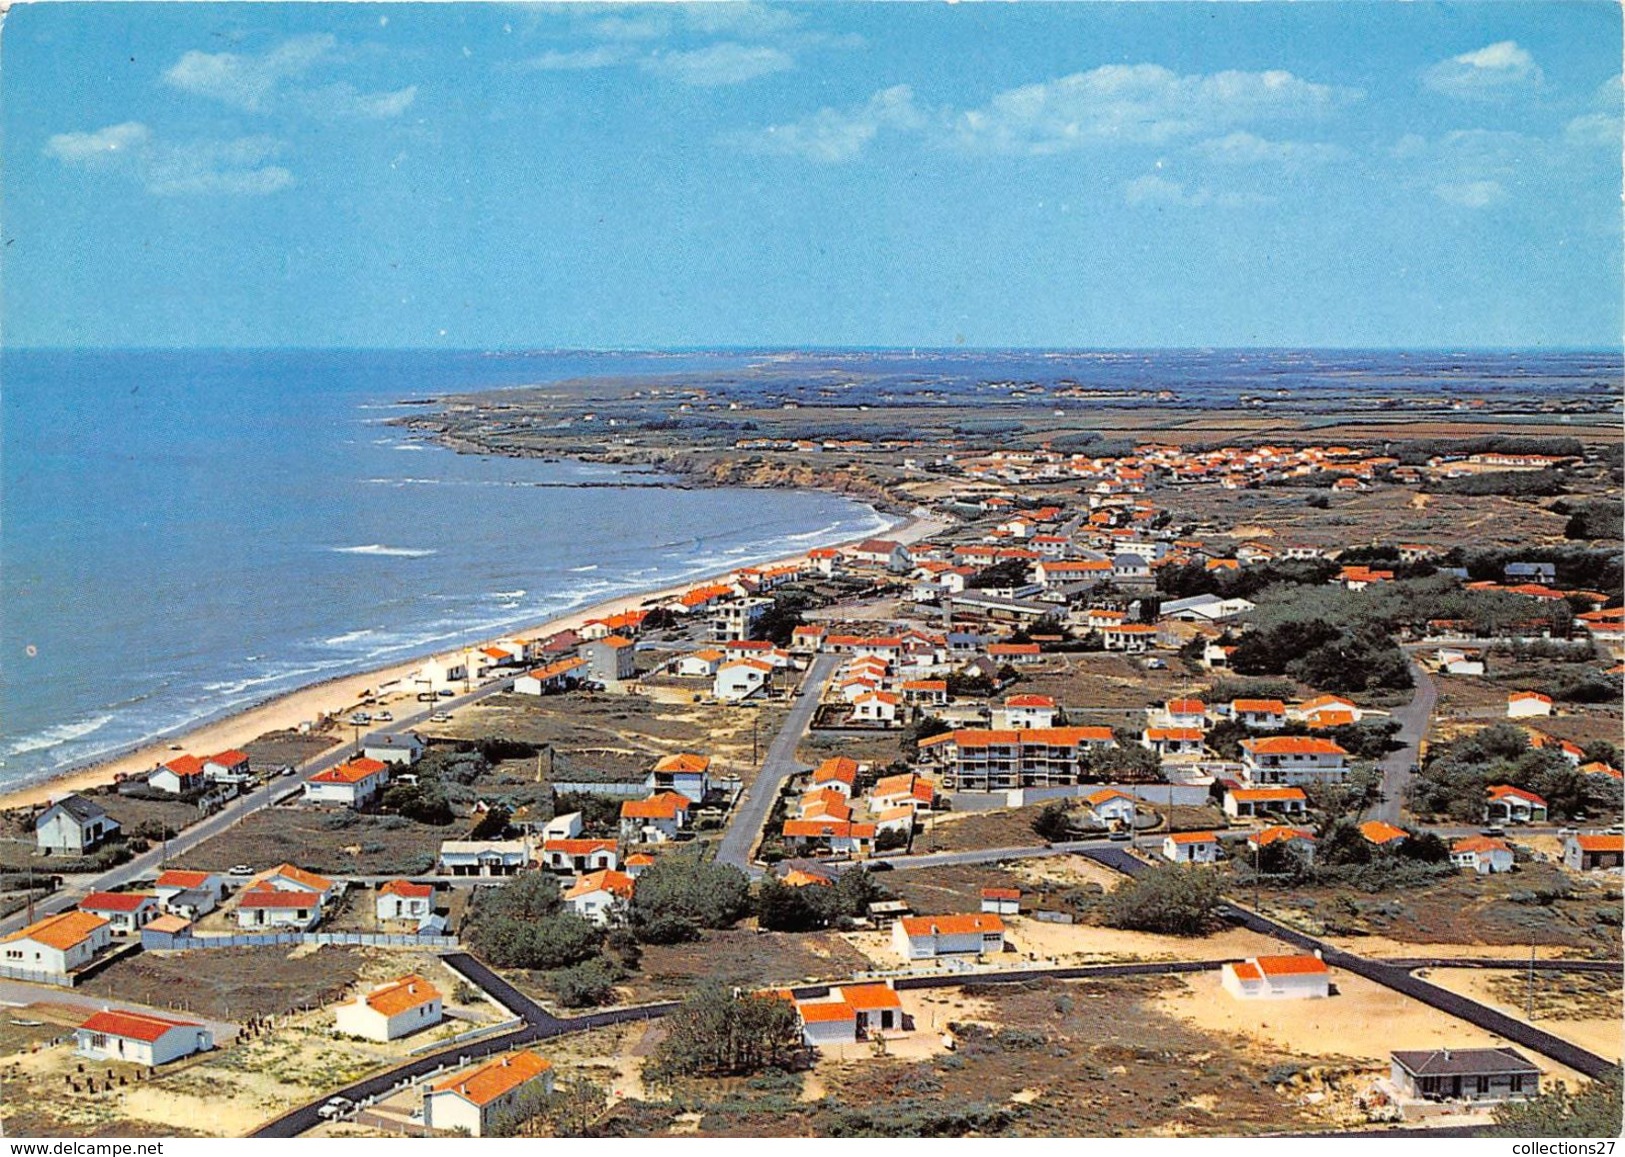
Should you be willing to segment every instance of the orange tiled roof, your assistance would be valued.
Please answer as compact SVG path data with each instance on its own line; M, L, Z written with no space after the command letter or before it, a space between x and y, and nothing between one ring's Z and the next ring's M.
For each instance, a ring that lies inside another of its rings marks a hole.
M1005 925L998 915L983 913L934 916L902 917L899 922L902 926L906 935L911 938L929 935L961 935L980 932L1003 932Z
M399 896L405 898L431 898L435 890L432 885L418 884L402 879L390 880L379 889L380 894Z
M109 924L106 919L92 913L75 910L44 918L4 938L0 943L29 939L61 951L66 951L88 938L95 930Z
M368 1006L387 1017L392 1017L400 1013L429 1003L441 997L439 990L421 976L410 974L373 990L364 1000Z
M522 1051L492 1060L470 1072L435 1084L431 1091L454 1093L478 1106L483 1106L536 1078L552 1068L552 1062L531 1051Z
M844 985L839 988L843 1001L855 1010L867 1010L900 1009L901 1005L898 995L891 987L883 983L875 983L860 985Z
M1274 955L1255 958L1258 968L1266 975L1303 975L1324 974L1328 971L1323 959L1310 955Z
M675 792L663 792L643 800L628 800L622 803L620 814L622 818L655 819L674 819L691 808L691 802L687 797Z
M364 757L352 760L312 776L310 782L321 783L352 784L360 782L387 770L388 765L383 762Z
M204 1027L194 1022L177 1021L142 1013L109 1009L95 1013L78 1027L92 1032L152 1043L173 1029L180 1028L198 1029Z
M1367 840L1375 844L1385 844L1407 838L1408 834L1402 829L1382 821L1373 820L1360 824L1360 831Z
M1241 741L1241 746L1248 751L1260 755L1347 755L1347 751L1333 741L1323 739L1295 736L1275 736Z
M177 870L166 870L159 875L155 883L156 887L175 887L183 889L193 889L203 887L209 880L211 874L204 872Z

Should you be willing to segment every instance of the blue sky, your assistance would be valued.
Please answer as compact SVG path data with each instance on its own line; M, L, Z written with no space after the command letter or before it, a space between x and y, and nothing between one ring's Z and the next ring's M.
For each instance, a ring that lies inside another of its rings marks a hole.
M1028 4L622 5L32 4L10 10L0 43L0 155L4 176L0 336L7 345L589 347L750 345L981 346L1618 346L1621 334L1620 10L1610 3L1460 4Z

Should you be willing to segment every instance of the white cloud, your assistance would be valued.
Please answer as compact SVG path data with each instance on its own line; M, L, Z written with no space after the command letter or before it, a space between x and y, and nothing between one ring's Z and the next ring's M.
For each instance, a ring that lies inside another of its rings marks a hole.
M583 71L616 66L626 62L629 58L628 50L616 45L601 45L590 48L568 51L548 51L515 66L520 71Z
M789 6L755 3L744 0L726 0L720 3L686 3L678 5L687 25L697 32L714 35L725 35L749 39L767 39L793 31L800 27L802 20Z
M1107 65L1052 81L1005 90L981 108L962 112L953 123L953 136L964 148L1045 155L1105 144L1155 144L1230 128L1244 123L1320 116L1362 98L1358 90L1312 83L1286 71L1244 72L1235 71L1182 76L1156 64Z
M1236 131L1225 136L1202 141L1193 146L1193 150L1206 159L1217 163L1239 165L1274 164L1289 165L1329 162L1347 154L1340 146L1326 143L1283 140L1268 140L1246 131Z
M68 164L92 168L109 168L127 164L148 147L152 135L150 129L138 122L126 122L91 132L73 132L54 135L46 142L45 153Z
M297 103L313 115L320 117L373 120L388 119L401 115L414 102L417 89L413 86L392 92L363 93L347 82L341 82L299 94Z
M1437 184L1431 192L1441 200L1460 207L1478 209L1498 203L1506 198L1506 190L1497 182L1490 179L1468 182Z
M1436 63L1422 75L1425 87L1447 95L1471 99L1492 99L1541 82L1542 72L1530 54L1510 39Z
M793 58L780 49L763 45L747 45L730 41L724 41L693 50L662 52L645 59L641 64L647 71L690 86L713 87L738 84L767 75L788 70L794 66Z
M1146 207L1171 206L1194 208L1213 206L1231 208L1268 203L1269 198L1245 192L1217 191L1205 186L1188 187L1183 183L1152 172L1124 183L1123 192L1125 202L1132 207Z
M346 81L307 90L299 85L311 70L334 59L335 38L325 33L290 38L261 55L188 51L164 75L165 82L178 89L250 112L266 112L279 105L290 105L318 117L365 119L386 119L401 115L415 100L416 86L386 92L362 93Z
M1566 124L1563 137L1568 144L1583 148L1601 147L1616 151L1620 150L1624 128L1619 114L1603 113L1590 113L1575 117Z
M876 92L865 104L846 109L825 108L798 121L771 126L735 139L750 151L770 154L799 156L822 163L840 163L857 157L883 128L902 130L919 129L925 122L925 117L915 106L911 88L904 84Z
M188 51L164 75L165 81L174 87L250 111L262 110L284 81L301 76L333 49L336 40L330 34L317 34L292 38L266 53L259 56Z
M268 163L285 149L281 141L262 136L170 143L159 140L148 127L135 121L91 131L57 134L48 140L44 151L67 165L92 170L122 173L140 182L148 192L160 196L220 194L246 196L271 194L292 184L295 178L285 167Z

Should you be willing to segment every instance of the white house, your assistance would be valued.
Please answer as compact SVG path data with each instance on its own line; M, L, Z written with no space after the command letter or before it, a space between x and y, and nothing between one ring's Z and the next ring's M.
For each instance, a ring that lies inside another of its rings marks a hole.
M387 882L380 887L375 897L375 917L380 921L405 921L420 923L434 915L434 886L429 884L419 884L403 879L396 879Z
M109 816L101 806L77 794L70 794L55 801L35 819L36 843L44 853L58 852L77 855L91 851L120 830L120 824Z
M438 657L432 658L425 663L419 673L420 678L427 681L434 690L453 689L454 684L465 683L471 678L467 655L455 654L442 658Z
M1227 815L1233 818L1260 816L1270 813L1285 815L1301 815L1307 811L1307 796L1301 788L1290 786L1251 788L1230 787L1225 791L1223 809Z
M1021 694L1008 697L1002 706L992 711L992 724L994 728L1014 729L1049 728L1054 726L1058 709L1054 699L1048 696L1035 694Z
M897 722L901 702L898 694L882 691L870 691L858 695L853 702L852 718L857 721L890 726Z
M288 863L283 863L260 873L251 878L248 889L269 888L282 891L303 892L315 895L321 904L325 905L338 897L343 887L336 881Z
M536 1085L546 1094L553 1091L553 1064L535 1052L523 1051L504 1055L466 1072L434 1084L424 1096L423 1123L428 1128L446 1131L462 1130L474 1138L486 1135L495 1119L513 1106L524 1089Z
M754 659L738 659L719 664L713 682L713 694L718 700L732 702L740 701L754 694L768 683L774 669L770 663Z
M1507 718L1523 718L1543 716L1550 716L1552 712L1552 699L1548 696L1534 691L1522 691L1509 694L1506 711Z
M892 948L906 960L928 959L942 956L970 954L995 954L1004 951L1005 926L1001 916L986 913L935 916L902 917L893 924Z
M360 757L313 775L302 785L306 802L322 804L338 804L355 809L367 806L382 793L389 780L390 765L376 759Z
M1484 662L1476 654L1461 650L1447 648L1438 651L1437 658L1439 668L1443 673L1460 676L1483 676L1486 670Z
M1140 742L1141 746L1153 752L1163 759L1198 759L1204 754L1204 730L1193 727L1152 727L1143 729Z
M983 887L980 892L980 912L998 915L1018 915L1020 910L1020 901L1021 893L1019 888Z
M1329 996L1329 972L1323 960L1314 955L1275 955L1257 957L1224 965L1221 972L1221 986L1237 999L1289 999L1322 998Z
M205 766L204 761L190 754L184 754L167 761L148 774L146 782L155 791L178 795L200 790L205 784Z
M618 864L616 843L613 839L571 838L545 840L542 845L540 859L542 866L552 871L570 874L579 874L617 868Z
M77 906L82 911L92 913L107 920L113 932L120 935L134 933L161 913L157 895L142 893L95 891L88 894Z
M712 648L708 648L677 657L674 667L674 674L680 677L713 678L716 674L717 670L726 657L722 651Z
M524 840L483 840L479 841L446 841L441 844L437 869L443 874L458 876L496 877L513 875L525 868L531 859L531 846Z
M571 912L599 926L605 926L613 922L621 908L631 900L635 882L631 875L612 869L604 869L581 876L564 894L564 904Z
M339 1006L335 1013L335 1028L340 1033L382 1042L394 1040L440 1023L443 1013L443 996L434 985L419 975L411 974L375 988L366 994L358 994L352 1002Z
M659 843L675 839L680 831L687 826L692 801L678 792L665 792L642 800L628 800L622 803L620 814L620 836L623 843Z
M1213 832L1185 832L1169 834L1164 840L1162 850L1164 856L1172 862L1182 864L1203 864L1216 862L1218 857L1218 840Z
M1298 786L1312 783L1344 783L1348 778L1347 751L1335 742L1321 738L1294 736L1272 736L1245 740L1241 742L1244 779L1252 785L1284 784Z
M362 753L366 759L395 766L410 766L422 757L425 746L423 740L415 733L410 731L400 732L377 731L367 734L362 741Z
M795 1001L796 1011L801 1024L804 1043L812 1047L824 1047L855 1044L857 1037L857 1012L847 1001L836 999Z
M845 555L849 561L870 566L879 566L898 573L906 573L913 565L912 557L907 547L893 540L869 539L848 550Z
M195 1053L210 1051L214 1046L212 1033L203 1025L124 1010L106 1009L94 1014L75 1030L77 1055L100 1061L120 1061L148 1067L156 1067Z
M0 940L0 963L10 967L63 976L87 963L111 943L111 925L105 918L91 913L74 910L43 918Z
M1132 796L1116 789L1100 789L1084 797L1084 801L1094 815L1105 824L1131 826L1135 820L1137 800Z
M572 839L578 837L584 829L582 812L571 812L555 816L544 825L541 833L544 840Z
M712 788L709 773L712 763L711 757L695 753L679 753L660 758L646 778L645 787L652 795L669 790L683 795L696 804L703 802Z
M587 668L586 660L576 657L569 657L530 671L514 680L514 693L539 696L543 694L564 691L581 683Z
M255 886L244 891L238 898L237 913L239 927L248 930L287 928L303 931L313 929L321 917L321 906L319 898L314 892L282 890L267 886Z
M219 874L171 869L161 872L153 888L159 904L164 911L194 919L211 911L217 906L224 890L223 881Z
M1286 708L1283 701L1267 699L1235 699L1229 706L1229 713L1234 720L1251 729L1260 730L1278 730L1286 724Z
M209 782L246 784L252 781L253 775L249 756L241 750L231 749L205 758L203 762L204 775Z
M1496 874L1512 870L1514 863L1514 854L1510 846L1504 840L1481 836L1470 836L1455 840L1450 847L1451 864L1471 870L1479 874Z
M1548 802L1538 794L1508 785L1491 785L1486 791L1485 817L1487 821L1494 821L1518 823L1545 822L1549 813Z

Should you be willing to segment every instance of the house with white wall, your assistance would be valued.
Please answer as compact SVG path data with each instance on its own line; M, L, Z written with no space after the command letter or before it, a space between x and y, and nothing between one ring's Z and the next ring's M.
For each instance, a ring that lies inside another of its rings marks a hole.
M75 1029L76 1055L99 1061L123 1062L148 1067L157 1067L196 1053L211 1051L214 1046L212 1034L204 1025L160 1017L147 1013L116 1009L105 1009L94 1014Z
M439 1024L443 1015L443 996L435 986L418 974L409 974L356 996L354 1000L338 1007L335 1012L336 1032L381 1042L391 1041Z

